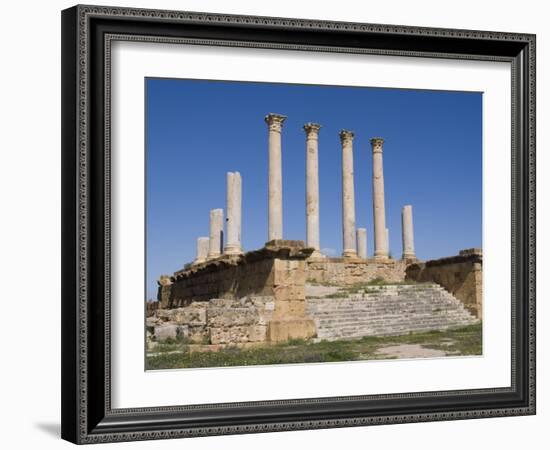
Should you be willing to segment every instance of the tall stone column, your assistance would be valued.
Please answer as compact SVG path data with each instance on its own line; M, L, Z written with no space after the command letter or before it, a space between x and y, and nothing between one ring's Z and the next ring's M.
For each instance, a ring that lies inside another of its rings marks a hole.
M373 202L374 224L374 255L375 259L388 259L388 242L386 231L385 209L384 190L384 181L383 170L382 153L384 140L381 138L373 138L371 141L373 156Z
M357 249L358 257L362 259L367 259L367 232L366 228L357 228Z
M265 118L268 128L269 164L269 205L268 220L269 224L268 235L268 240L282 239L283 235L282 210L282 166L281 143L281 134L283 122L286 120L286 116L272 113L270 113Z
M210 211L210 231L209 246L208 259L216 258L221 255L221 252L223 244L223 209L214 209Z
M209 250L209 241L210 241L209 237L199 237L197 240L196 259L194 260L194 264L199 264L206 261L208 256Z
M403 248L403 252L402 259L416 259L414 244L413 218L412 215L412 205L405 205L402 209L402 232Z
M226 220L227 224L226 231L226 244L224 250L225 254L242 254L241 239L241 228L242 206L242 182L240 172L227 172L227 201L226 206L227 216Z
M303 126L306 133L306 220L307 224L306 229L306 246L315 249L311 256L314 257L320 257L320 239L319 216L319 179L318 156L318 135L321 125L314 123L308 123Z
M354 175L353 154L353 143L354 133L347 130L341 130L340 135L342 150L342 181L343 225L343 257L357 257L356 244L355 215Z

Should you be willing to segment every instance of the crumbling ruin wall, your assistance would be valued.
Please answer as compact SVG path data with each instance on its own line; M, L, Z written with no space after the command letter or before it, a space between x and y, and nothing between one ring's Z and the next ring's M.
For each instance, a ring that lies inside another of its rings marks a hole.
M148 336L153 340L163 341L169 338L176 340L184 339L190 343L205 344L233 344L263 342L268 340L268 325L272 318L275 307L274 298L270 296L249 296L238 300L224 299L212 299L207 302L194 302L185 307L163 310L157 310L155 316L147 319L147 326Z
M207 301L214 298L237 299L250 295L274 295L274 288L281 283L276 280L277 274L286 263L279 263L283 266L276 267L276 260L287 261L304 261L313 250L304 247L303 241L277 240L266 243L264 248L241 255L225 255L203 263L191 265L175 273L170 277L162 276L159 281L158 299L163 309L182 307L198 301Z
M156 312L159 308L160 306L160 302L158 301L146 301L145 304L146 317L150 317L154 316Z
M205 320L191 324L181 320L173 320L168 317L164 326L173 326L177 328L164 328L159 331L184 336L190 333L194 341L203 339L213 343L222 343L233 335L237 342L280 341L297 338L307 338L315 336L314 322L307 317L305 310L306 260L314 249L304 247L303 241L276 240L267 243L263 249L240 255L223 256L203 263L192 265L170 277L160 277L158 298L162 307L157 313L157 318L161 319L165 316L175 317L174 310L186 315L188 307L205 309ZM267 315L259 312L258 300L251 300L239 307L243 299L253 299L272 298L272 308L267 301L265 308L271 312ZM223 326L219 326L223 321L224 310L227 316Z
M434 282L442 286L457 298L462 301L465 307L478 318L482 318L482 250L474 248L460 251L458 256L449 257L413 264L407 267L406 274L406 279L422 282L429 281Z
M381 278L388 282L397 282L404 281L407 261L390 259L386 261L375 260L373 259L366 260L342 258L326 258L322 259L312 259L307 261L307 281L322 284L332 284L342 286L368 282L377 278Z
M236 256L222 257L215 261L204 263L176 273L171 279L170 294L159 300L163 301L163 308L173 308L186 306L193 302L209 300L215 298L238 299L250 294L265 295L271 295L273 282L273 257L255 258L247 256Z

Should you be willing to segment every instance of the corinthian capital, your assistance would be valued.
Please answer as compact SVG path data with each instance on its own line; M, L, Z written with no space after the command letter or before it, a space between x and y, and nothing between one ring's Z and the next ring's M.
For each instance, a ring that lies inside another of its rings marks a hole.
M303 128L306 133L307 140L308 139L316 139L318 138L318 134L321 127L322 126L318 124L309 122L311 123L306 123L303 127Z
M287 116L282 115L273 113L270 113L265 116L265 121L268 125L269 131L272 131L281 132L282 126L284 121L286 120Z
M375 138L370 139L371 144L373 153L381 153L383 148L384 139L379 137L375 137Z
M339 133L342 145L347 144L351 144L353 140L354 136L354 134L352 131L346 130L341 130Z

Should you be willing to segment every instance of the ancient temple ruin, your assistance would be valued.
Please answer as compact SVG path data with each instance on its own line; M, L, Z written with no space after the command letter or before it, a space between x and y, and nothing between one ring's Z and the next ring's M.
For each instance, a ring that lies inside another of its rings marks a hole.
M211 209L209 235L197 238L195 260L171 275L160 276L159 283L158 304L148 316L148 331L152 339L181 336L206 345L227 345L278 342L290 339L337 339L376 335L402 334L414 331L439 330L476 323L481 317L481 250L468 250L455 257L425 262L418 261L415 255L412 205L402 207L402 255L398 260L389 256L389 231L386 225L383 162L383 138L371 138L374 230L374 250L370 258L367 249L367 229L356 227L353 149L354 132L347 130L340 131L342 162L342 209L343 249L341 258L322 255L320 230L318 142L321 124L305 123L306 179L306 241L286 240L283 235L282 168L281 135L286 116L270 113L264 118L268 128L269 173L268 182L268 238L264 248L243 252L241 237L242 199L242 180L239 172L227 172L226 215L222 209Z

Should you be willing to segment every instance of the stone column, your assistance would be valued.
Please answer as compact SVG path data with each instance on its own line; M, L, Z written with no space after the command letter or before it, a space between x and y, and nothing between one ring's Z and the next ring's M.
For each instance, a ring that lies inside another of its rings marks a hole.
M209 246L208 259L219 257L221 255L221 251L223 247L223 209L214 209L210 211L210 231Z
M308 123L303 126L306 133L306 220L307 224L306 231L306 246L315 249L311 256L316 257L322 256L320 252L319 204L319 184L318 161L318 135L321 125L314 123Z
M402 209L402 230L403 252L402 259L416 259L414 247L413 217L412 216L412 205L405 205Z
M209 241L210 241L209 237L200 237L197 239L196 258L193 263L195 264L199 264L206 261L208 256L209 250Z
M388 245L386 231L385 209L384 190L383 161L382 163L382 149L384 141L382 138L373 138L371 141L373 156L373 202L374 224L374 244L375 242L374 255L375 259L388 259Z
M242 182L240 172L227 172L227 201L226 206L227 216L226 220L227 224L226 233L227 231L226 244L224 250L225 254L242 254L241 241L242 187Z
M353 160L353 143L354 133L346 130L341 130L340 135L342 150L342 181L343 237L343 257L357 257L356 244L355 215L354 177Z
M357 249L358 257L362 259L367 259L367 232L366 228L357 228Z
M283 123L286 119L286 116L270 113L264 119L268 125L269 167L269 206L268 219L269 223L268 236L268 241L278 239L282 239L283 235L282 210L282 166L281 143L281 132Z

